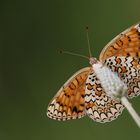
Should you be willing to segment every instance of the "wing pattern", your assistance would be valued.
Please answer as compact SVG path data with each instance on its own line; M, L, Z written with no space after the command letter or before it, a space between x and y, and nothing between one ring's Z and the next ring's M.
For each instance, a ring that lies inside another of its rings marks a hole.
M113 56L128 56L135 57L139 58L140 56L140 23L138 24L137 24L129 28L117 36L107 44L101 52L100 55L99 60L102 62L106 61L104 60L106 59Z
M121 104L120 100L116 99L112 99L111 97L107 96L107 95L101 85L101 83L99 79L98 79L93 70L93 72L90 73L87 79L86 84L85 99L85 103L86 107L87 115L95 121L103 123L105 122L109 122L117 118L121 113L124 108L125 107Z
M136 59L133 57L126 57L114 56L112 57L111 57L107 59L106 59L104 64L108 66L112 71L118 73L118 75L126 84L128 88L128 97L130 98L138 96L140 93L140 60Z
M85 114L85 98L84 100L85 94L85 84L87 77L91 70L91 69L92 68L88 67L80 70L70 78L58 92L54 98L53 98L48 107L47 114L47 116L53 119L62 120L74 119L83 117Z

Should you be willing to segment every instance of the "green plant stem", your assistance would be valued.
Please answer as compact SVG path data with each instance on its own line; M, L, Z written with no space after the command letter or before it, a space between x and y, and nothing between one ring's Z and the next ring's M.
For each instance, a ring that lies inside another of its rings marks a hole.
M134 120L140 129L140 118L136 111L134 109L131 104L125 96L122 96L121 99L122 104L124 105Z

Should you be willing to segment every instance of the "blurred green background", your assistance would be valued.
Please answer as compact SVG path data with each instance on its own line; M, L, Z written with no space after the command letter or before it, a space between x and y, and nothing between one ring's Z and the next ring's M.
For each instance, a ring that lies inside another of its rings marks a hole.
M89 33L93 56L98 57L102 49L106 44L110 40L119 33L128 27L140 21L140 0L76 0L19 0L5 0L0 2L0 140L73 140L77 139L82 140L88 139L99 140L119 140L124 139L131 140L140 138L140 131L126 110L124 110L122 115L119 118L112 122L104 124L96 123L87 117L77 120L73 120L65 122L57 122L46 117L46 110L48 103L65 81L74 73L81 68L89 65L88 61L82 58L68 55L60 55L57 50L62 49L76 52L83 54L88 55L86 34L84 26L89 25ZM140 115L140 97L131 100L133 105Z

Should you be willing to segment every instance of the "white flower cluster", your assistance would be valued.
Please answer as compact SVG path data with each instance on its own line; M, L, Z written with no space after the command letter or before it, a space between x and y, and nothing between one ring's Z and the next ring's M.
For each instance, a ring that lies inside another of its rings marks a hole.
M101 83L101 84L105 91L107 95L113 98L120 98L125 95L127 91L127 87L125 83L118 77L117 73L112 72L108 67L101 64L102 63L96 63L98 64L93 64L92 67Z

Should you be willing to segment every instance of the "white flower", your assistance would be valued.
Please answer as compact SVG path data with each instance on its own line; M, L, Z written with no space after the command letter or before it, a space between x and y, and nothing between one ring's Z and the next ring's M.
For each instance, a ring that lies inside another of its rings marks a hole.
M117 73L111 71L107 66L104 66L100 63L96 63L98 64L93 64L92 66L99 80L100 80L101 84L105 91L107 95L113 98L114 97L116 98L120 98L126 94L127 90L127 85L118 77Z

